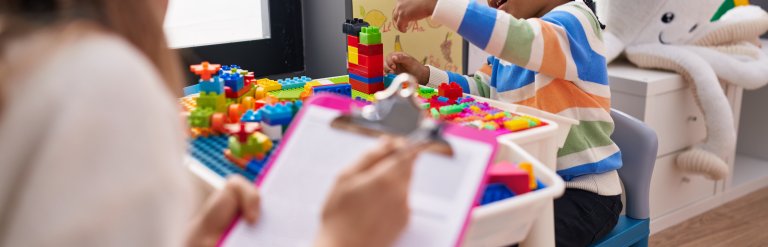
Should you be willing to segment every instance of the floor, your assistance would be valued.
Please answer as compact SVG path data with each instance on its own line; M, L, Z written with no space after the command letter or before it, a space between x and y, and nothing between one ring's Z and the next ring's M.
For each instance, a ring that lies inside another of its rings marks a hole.
M726 246L730 247L753 246L768 246L768 200L768 187L728 203L682 223L651 236L648 246Z

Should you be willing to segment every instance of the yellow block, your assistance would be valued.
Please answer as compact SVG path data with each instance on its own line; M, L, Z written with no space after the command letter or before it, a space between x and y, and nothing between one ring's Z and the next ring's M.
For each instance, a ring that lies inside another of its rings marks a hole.
M359 51L357 47L349 46L348 47L348 51L351 52L360 54L359 53Z
M750 4L749 1L750 0L734 0L734 5L737 6L745 6Z
M521 162L518 166L520 167L519 168L526 171L529 175L529 184L530 190L535 190L537 187L536 178L535 178L532 166L532 164L528 162Z
M353 64L358 65L358 56L359 56L357 52L355 51L350 50L348 53L348 61Z
M504 122L504 127L510 131L516 131L529 128L530 126L528 120L522 119L515 119Z

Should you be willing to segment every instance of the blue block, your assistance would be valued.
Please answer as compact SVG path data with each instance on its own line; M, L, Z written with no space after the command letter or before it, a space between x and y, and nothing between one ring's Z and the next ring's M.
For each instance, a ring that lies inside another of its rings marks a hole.
M278 83L282 85L282 89L284 90L288 89L303 88L306 83L312 80L311 78L304 76L300 77L296 77L292 78L280 79L279 78Z
M446 103L450 100L449 99L443 96L440 96L436 99L441 102Z
M247 171L257 175L258 176L261 172L266 164L267 158L265 158L260 160L258 159L253 159L246 165L246 169Z
M537 179L536 181L537 183L537 188L534 190L538 190L546 188L546 184L545 186L541 181Z
M189 154L205 166L220 176L225 177L235 174L239 174L247 178L252 181L256 178L256 174L242 169L228 161L224 156L223 151L228 147L228 135L218 135L220 136L199 137L191 140L189 147Z
M350 84L332 84L334 85L330 85L318 86L313 88L313 93L315 94L325 92L333 93L349 97L351 97L352 91L351 92L352 89Z
M508 187L503 184L499 183L495 183L487 185L480 202L480 205L485 205L494 202L502 200L515 196L515 195Z
M224 82L224 86L229 87L234 91L239 92L244 86L244 79L243 75L239 74L225 73L220 76L220 78L222 78Z
M292 108L294 117L296 115L303 105L303 101L299 100L297 100L293 102L293 106Z
M397 75L395 74L386 74L384 77L384 83L385 87L389 87L394 79Z
M363 76L352 73L349 73L350 79L352 79L369 84L384 82L384 76L372 78L368 78Z
M261 108L262 116L263 121L270 125L274 126L279 125L288 125L291 121L293 117L293 109L292 111L293 103L291 102L286 102L285 104L281 103L274 105L267 105Z
M200 85L198 84L194 84L196 85L191 85L184 88L183 90L184 96L188 96L192 94L196 94L200 92Z
M206 81L201 79L199 81L199 88L200 92L205 92L210 93L212 92L218 94L223 94L224 90L224 83L222 79L218 76L213 76L210 80Z
M255 112L253 110L249 109L243 114L241 118L241 122L261 122L262 120L262 113L260 110Z

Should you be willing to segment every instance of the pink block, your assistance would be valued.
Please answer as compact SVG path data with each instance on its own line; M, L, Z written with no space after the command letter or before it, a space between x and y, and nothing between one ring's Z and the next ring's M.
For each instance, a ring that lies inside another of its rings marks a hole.
M530 192L529 181L529 177L527 172L519 168L515 165L507 162L501 162L493 165L489 170L489 183L500 183L504 184L517 195L523 194L529 192Z

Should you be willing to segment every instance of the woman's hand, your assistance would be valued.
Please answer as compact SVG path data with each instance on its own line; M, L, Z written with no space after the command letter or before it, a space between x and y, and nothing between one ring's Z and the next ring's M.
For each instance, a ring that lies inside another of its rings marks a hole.
M190 229L188 233L186 246L199 246L212 247L216 245L224 233L238 214L249 224L255 224L258 216L259 210L260 196L257 188L253 183L238 175L229 177L224 188L214 193L205 203L201 211L193 220Z
M408 27L409 23L417 21L431 16L437 3L437 0L398 0L395 8L393 12L393 20L397 28L401 32L406 32Z
M388 73L400 74L401 73L408 73L415 76L418 81L421 85L425 85L429 81L430 72L429 68L421 63L410 55L400 52L393 52L386 57L386 62L385 71Z
M321 228L315 246L391 246L407 224L410 211L407 200L413 166L417 156L425 147L416 147L402 150L403 142L386 138L382 140L382 144L362 157L359 161L342 172L335 184L327 200L323 211Z

